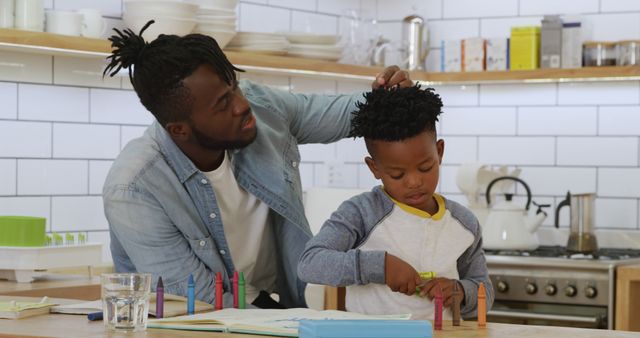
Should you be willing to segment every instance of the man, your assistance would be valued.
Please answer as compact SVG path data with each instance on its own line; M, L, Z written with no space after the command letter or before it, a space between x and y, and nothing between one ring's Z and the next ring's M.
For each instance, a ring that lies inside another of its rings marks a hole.
M129 68L130 79L142 103L157 119L141 138L131 141L117 158L108 175L103 191L105 213L110 225L111 251L117 272L151 272L155 278L162 276L166 293L186 295L188 275L193 274L196 281L196 298L214 303L214 274L219 271L223 274L225 307L232 304L230 277L234 271L243 271L247 279L247 301L259 307L304 307L304 284L296 276L298 259L311 235L303 210L299 169L298 144L332 142L347 136L350 128L350 115L362 94L330 96L293 94L235 79L237 69L229 61L212 38L197 34L184 36L162 35L148 44L141 36L151 21L137 35L127 29L110 38L114 50L105 72L113 75L122 68ZM373 86L412 86L407 72L391 66L378 76ZM279 304L268 296L273 292L279 294Z

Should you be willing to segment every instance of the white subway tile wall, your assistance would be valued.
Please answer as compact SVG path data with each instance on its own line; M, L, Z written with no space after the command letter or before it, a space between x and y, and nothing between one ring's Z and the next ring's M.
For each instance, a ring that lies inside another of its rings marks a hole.
M640 81L623 82L502 85L435 86L444 101L444 113L438 130L446 145L439 190L452 200L467 203L454 182L459 164L477 161L493 165L503 164L523 169L521 176L530 184L536 202L558 204L567 192L597 192L597 208L611 212L597 212L597 228L639 231L640 178ZM25 215L47 217L49 231L87 232L90 240L104 243L104 260L110 261L108 225L102 209L102 185L114 158L129 141L141 135L153 119L139 102L127 77L101 78L102 60L4 52L0 53L0 194L0 214ZM462 0L395 1L369 0L304 0L241 0L238 7L239 27L242 31L272 32L296 30L335 34L349 9L360 9L382 22L378 31L394 41L397 49L402 17L416 13L428 19L430 46L428 69L438 72L441 40L475 37L508 37L510 26L538 24L544 14L582 14L590 39L640 39L640 2L633 0L490 0L484 1ZM301 177L304 190L318 185L369 189L378 183L362 160L367 154L362 140L347 139L334 144L301 146ZM324 80L245 73L241 77L294 92L313 93L351 93L369 88L369 82ZM46 0L45 7L68 10L91 7L102 10L110 27L121 27L122 0L97 1ZM569 224L566 210L561 217L561 225ZM553 225L549 218L544 225Z

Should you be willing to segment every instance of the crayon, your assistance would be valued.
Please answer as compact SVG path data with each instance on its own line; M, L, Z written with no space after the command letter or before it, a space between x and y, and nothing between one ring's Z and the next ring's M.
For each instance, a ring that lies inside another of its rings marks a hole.
M96 312L90 313L87 315L87 319L90 321L94 321L103 320L103 311L99 311L101 312Z
M458 281L452 281L453 285L452 296L452 322L453 326L460 326L460 306L462 298L462 293L460 289Z
M443 297L441 288L436 289L436 294L434 300L435 307L434 320L434 330L442 330L442 326L443 304Z
M245 309L246 307L245 292L245 282L244 273L240 271L238 284L239 304L239 309Z
M238 277L239 279L238 272L236 271L234 272L233 281L233 303L234 308L238 308Z
M188 282L187 303L187 314L192 316L195 312L195 284L194 279L192 273L191 275L190 273Z
M163 318L164 300L164 289L163 284L162 277L160 276L157 283L156 290L156 318Z
M222 276L220 272L216 272L215 289L216 293L215 298L215 310L219 310L223 309L223 293Z
M478 321L477 321L479 329L480 328L485 328L486 326L486 292L484 284L482 282L479 284L477 300L478 299L477 307L477 311L478 315L477 314Z
M419 285L417 285L415 291L415 295L419 295L421 290L424 285L425 282L436 277L436 272L434 271L428 271L426 272L420 272L419 274L420 278L424 281L423 284Z

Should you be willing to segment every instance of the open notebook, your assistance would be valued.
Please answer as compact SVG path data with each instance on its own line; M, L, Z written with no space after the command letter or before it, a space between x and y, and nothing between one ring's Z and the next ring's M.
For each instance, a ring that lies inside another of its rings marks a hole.
M13 319L18 319L37 315L49 313L50 308L56 304L49 303L45 297L41 302L8 301L0 301L0 318Z
M236 309L230 308L218 311L203 313L187 316L149 320L148 328L160 328L184 330L209 331L214 331L290 337L297 337L299 322L306 319L311 320L338 319L361 320L410 320L411 314L395 315L382 315L378 316L331 310L320 311L302 308L280 310L260 309Z
M94 301L65 305L59 305L51 308L51 313L74 314L87 314L102 311L102 300L96 300ZM171 317L183 315L187 313L187 298L175 295L164 293L164 302L163 317ZM214 310L212 305L208 303L196 300L195 305L195 312L201 312ZM156 296L154 292L150 296L149 314L155 317L156 303Z

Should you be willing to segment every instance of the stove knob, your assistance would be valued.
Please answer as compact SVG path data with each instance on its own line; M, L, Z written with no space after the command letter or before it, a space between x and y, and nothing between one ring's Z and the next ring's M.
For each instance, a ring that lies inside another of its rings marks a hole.
M496 287L498 292L503 293L507 291L508 291L509 287L507 283L503 281L499 281Z
M565 296L569 297L573 297L577 294L577 290L575 286L569 285L564 290L564 292Z
M557 292L557 287L553 284L547 284L544 290L547 295L552 296L556 294Z
M537 288L536 284L532 283L527 283L525 287L525 289L526 293L531 295L536 293L537 292Z
M590 287L586 287L584 291L587 298L595 298L597 295L597 290L595 287L589 286Z

